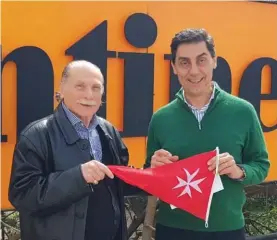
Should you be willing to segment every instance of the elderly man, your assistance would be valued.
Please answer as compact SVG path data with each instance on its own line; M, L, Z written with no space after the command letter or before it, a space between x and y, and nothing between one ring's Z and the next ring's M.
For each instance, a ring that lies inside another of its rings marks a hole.
M14 156L9 191L9 200L20 213L21 235L21 240L127 240L127 233L124 206L123 191L127 185L115 178L112 173L106 165L128 165L128 151L121 139L117 130L107 121L96 115L100 105L103 92L103 77L99 68L87 61L72 61L65 68L62 74L61 87L61 102L53 114L35 122L26 127L20 135L14 151ZM136 190L129 186L130 190Z
M172 65L174 72L177 76L182 87L176 95L176 99L156 112L153 116L150 124L148 138L146 167L155 167L170 163L200 153L213 150L218 146L221 152L220 157L219 173L222 179L224 190L214 195L211 207L208 228L206 228L203 221L186 212L179 209L172 210L168 204L161 202L157 218L156 240L244 240L244 218L242 209L245 202L244 185L261 183L266 177L270 166L265 142L260 124L254 108L249 102L227 93L213 80L213 71L217 64L213 38L203 29L186 29L176 34L171 43ZM210 171L215 171L215 159L210 159L208 167ZM201 193L195 191L195 197Z

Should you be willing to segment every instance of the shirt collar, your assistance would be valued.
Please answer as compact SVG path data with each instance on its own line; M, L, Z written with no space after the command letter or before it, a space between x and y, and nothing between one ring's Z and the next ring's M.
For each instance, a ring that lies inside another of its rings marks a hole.
M213 82L213 91L209 101L206 105L201 108L202 109L203 109L207 108L212 100L213 98L214 100L215 92L216 84L217 83ZM192 105L188 103L185 97L184 90L183 91L184 102L192 109L198 109L196 108Z
M74 127L77 125L78 125L82 124L82 120L76 116L73 112L69 110L67 106L66 106L63 101L62 103L62 107L65 112L66 115L69 120ZM92 119L88 128L90 128L88 129L94 128L98 125L98 121L96 115L94 115Z

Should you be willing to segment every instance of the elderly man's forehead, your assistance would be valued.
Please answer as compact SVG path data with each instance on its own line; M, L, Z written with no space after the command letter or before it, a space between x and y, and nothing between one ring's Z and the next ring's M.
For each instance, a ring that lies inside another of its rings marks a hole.
M100 73L101 75L101 72L99 68L92 64L86 63L74 63L69 65L69 72L82 71L86 71L98 74Z
M68 76L74 77L83 76L93 76L98 78L102 80L103 77L101 72L99 68L98 68L93 65L85 65L87 64L81 65L82 64L78 65L74 65L70 66L68 73Z

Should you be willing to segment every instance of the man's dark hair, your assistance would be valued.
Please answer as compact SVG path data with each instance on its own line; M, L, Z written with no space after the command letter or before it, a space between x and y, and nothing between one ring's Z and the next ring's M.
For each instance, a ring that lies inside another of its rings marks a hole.
M172 40L170 47L171 47L171 51L172 59L173 63L175 63L176 54L178 46L181 44L187 44L194 43L205 42L208 50L213 58L214 56L215 58L215 48L214 41L211 35L204 29L195 29L191 28L189 29L185 29L177 33Z

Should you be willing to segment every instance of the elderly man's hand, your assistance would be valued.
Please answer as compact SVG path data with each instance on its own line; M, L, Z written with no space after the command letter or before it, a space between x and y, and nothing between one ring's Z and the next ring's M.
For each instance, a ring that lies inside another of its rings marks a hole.
M229 177L233 179L239 179L243 177L244 175L244 174L241 168L237 166L237 165L233 157L228 153L221 153L223 154L219 154L219 162L218 173L221 175L226 175ZM216 157L215 157L208 161L208 169L211 171L215 171L216 165Z
M169 152L163 149L160 149L155 152L151 159L151 167L155 167L165 165L163 164L168 164L177 161L179 159L178 156L171 156L173 155Z
M87 183L99 184L97 183L102 180L107 176L112 179L114 178L114 176L112 172L111 172L109 168L100 162L95 160L91 160L91 161L81 165L81 169L83 176Z

